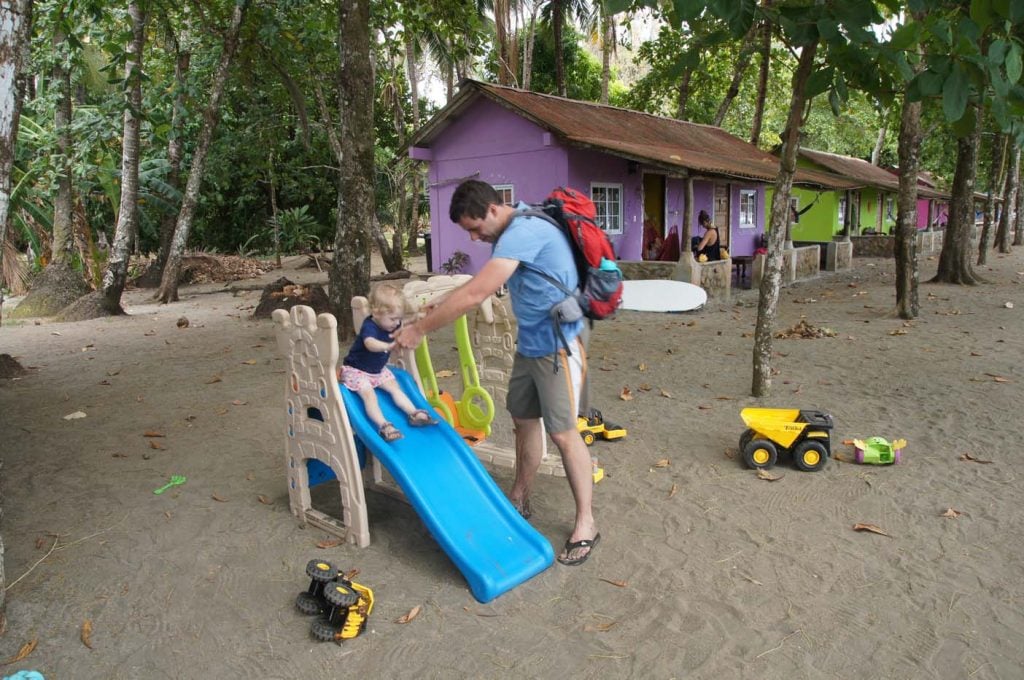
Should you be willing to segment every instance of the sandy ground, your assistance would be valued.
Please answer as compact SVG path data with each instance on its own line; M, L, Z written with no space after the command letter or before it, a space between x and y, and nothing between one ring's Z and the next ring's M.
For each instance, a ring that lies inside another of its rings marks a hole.
M129 317L65 324L29 322L0 329L0 352L12 353L31 372L18 380L0 382L0 416L9 629L0 640L0 660L14 659L27 642L37 644L27 658L1 667L0 673L36 668L48 678L592 678L1024 678L1024 546L1019 539L1024 493L1015 464L1021 435L1024 260L1020 250L980 270L993 283L971 288L922 284L920 319L909 324L893 317L893 262L859 259L853 272L825 276L784 289L777 330L801 320L836 331L835 338L776 340L774 395L760 403L749 396L756 290L683 316L626 312L597 326L591 349L593 403L630 431L624 442L594 445L608 476L596 487L595 504L603 540L585 566L552 568L486 606L479 604L408 505L370 493L372 546L317 548L327 534L299 526L288 510L283 453L283 359L277 355L271 322L250 319L259 291L210 293L221 285L182 288L183 301L165 307L150 303L144 290L126 293ZM833 459L821 473L802 473L780 462L770 483L744 467L737 455L741 407L758 405L820 409L834 414L837 458L853 459L845 439L875 435L910 440L900 466L865 466ZM367 633L341 645L314 642L292 599L309 584L303 568L315 556L352 570L377 594ZM572 502L565 479L544 477L536 485L533 525L559 547L571 527ZM152 491L172 474L186 474L188 482L159 497ZM455 368L453 356L441 351L434 368ZM871 523L889 536L852 530L855 523ZM422 611L410 624L395 621L416 606ZM497 469L498 483L507 488L510 473ZM930 258L921 278L935 272Z

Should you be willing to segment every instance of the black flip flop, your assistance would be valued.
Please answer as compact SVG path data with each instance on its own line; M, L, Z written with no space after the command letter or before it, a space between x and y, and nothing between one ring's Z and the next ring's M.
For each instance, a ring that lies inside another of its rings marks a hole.
M582 557L574 559L567 559L557 558L559 563L568 566L577 566L582 564L590 557L600 540L601 536L599 531L592 540L583 539L583 540L572 542L567 539L564 546L564 551L566 555L578 548L590 548Z

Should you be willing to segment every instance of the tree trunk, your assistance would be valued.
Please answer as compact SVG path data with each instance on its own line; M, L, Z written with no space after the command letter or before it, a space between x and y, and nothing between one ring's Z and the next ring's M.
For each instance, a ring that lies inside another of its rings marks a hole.
M687 67L682 74L678 88L678 94L676 118L683 121L687 120L686 110L690 91L690 86L693 70Z
M497 77L499 85L506 86L513 84L515 76L510 57L509 40L509 16L510 4L509 0L492 0L492 9L495 32L495 49L497 60Z
M957 140L957 159L952 189L948 220L939 261L937 272L931 282L972 285L980 282L972 267L970 259L972 231L974 227L973 210L977 150L980 133L980 126L976 125L974 131L968 136ZM972 104L977 114L976 105Z
M71 131L72 109L72 98L70 72L64 67L62 58L52 70L53 82L57 90L58 96L54 114L54 122L57 156L55 160L56 179L56 192L53 203L54 209L52 231L51 262L55 264L71 265L74 246L72 219L72 163L73 143ZM53 45L56 52L61 53L68 49L64 33L59 28L54 31ZM61 21L64 16L61 10Z
M2 310L5 275L3 271L3 254L9 228L12 181L18 125L28 77L24 70L28 60L28 48L31 29L32 0L18 0L17 2L0 4L0 310ZM4 609L2 543L0 541L0 625L4 620Z
M600 102L605 105L609 105L609 88L611 73L611 56L615 48L615 29L614 16L608 13L602 7L599 9L602 29L602 64L601 87L601 97Z
M790 216L789 201L800 141L800 130L804 116L810 102L805 95L807 81L813 69L818 43L816 39L814 43L803 46L796 70L792 79L792 97L780 155L780 170L774 187L769 236L765 270L760 283L758 309L754 339L752 393L756 397L768 396L771 388L771 359L773 343L773 334L781 283L782 249Z
M2 268L9 218L11 180L20 112L26 85L25 68L31 28L32 0L17 0L17 2L0 4L0 282L4 281ZM2 537L0 535L0 634L7 630L6 607L6 581L4 567L4 549ZM0 311L3 303L3 286L0 284Z
M920 122L921 102L908 102L905 93L902 109L898 146L899 168L899 184L896 233L895 238L896 282L896 306L899 317L907 320L916 318L919 313L918 286L919 282L919 271L917 253L917 191L920 156L921 127Z
M1016 198L1018 187L1018 180L1020 165L1020 148L1015 146L1013 150L1012 159L1006 178L1001 212L995 238L996 246L999 252L1005 254L1011 252L1009 233L1015 221L1016 205Z
M726 93L715 115L712 125L716 127L720 127L733 101L738 94L741 82L750 62L750 58L757 47L756 39L758 32L755 24L750 29L744 39L741 49L733 66L733 76Z
M1014 225L1014 239L1012 245L1017 246L1024 245L1024 187L1021 186L1021 175L1019 171L1018 176L1018 189L1016 195L1016 205ZM1018 146L1017 152L1018 160L1021 152Z
M555 63L555 72L557 91L558 95L564 97L567 95L565 80L564 66L563 33L565 18L565 0L551 0L552 21Z
M418 236L420 176L415 162L410 161L413 170L408 174L411 199L410 212L408 225L406 249L410 254L415 254L418 250ZM415 44L408 38L407 43L407 70L410 86L410 92L412 103L413 130L419 130L421 121L418 88L418 70L415 55ZM510 54L517 56L518 52L514 44L514 35ZM513 80L516 70L512 69Z
M1014 227L1017 221L1017 196L1020 192L1021 160L1021 154L1020 145L1013 149L1013 161L1010 165L1010 171L1007 175L1007 189L1002 198L1002 213L999 217L999 233L995 240L999 242L999 253L1010 253L1010 232ZM1021 245L1018 241L1018 236L1015 232L1013 246Z
M368 294L371 256L369 230L375 215L373 186L374 168L374 127L373 114L374 80L371 58L369 0L339 0L338 38L340 61L338 88L340 119L340 170L334 255L329 270L329 297L331 310L337 319L339 338L346 339L352 335L351 297Z
M169 167L167 184L176 190L180 189L180 175L183 152L184 116L187 89L186 76L190 66L191 51L177 50L174 75L175 87L175 95L171 115L171 128L167 148ZM159 271L163 270L169 256L176 220L175 214L168 214L161 217L160 236L160 247L155 265Z
M249 0L240 0L235 4L229 28L225 36L220 59L215 72L211 88L210 99L203 113L203 121L176 224L167 261L164 268L160 287L155 297L164 304L178 300L178 282L181 266L181 260L194 218L206 159L218 121L219 108L231 64L238 46L240 31Z
M995 195L999 190L999 180L1005 160L1007 145L1007 138L1003 136L1001 132L996 132L993 138L992 144L989 175L989 181L984 212L983 225L979 241L977 264L982 265L987 263L987 251L991 233L995 203Z
M772 23L766 18L763 23L761 41L759 52L761 56L754 114L752 123L750 143L754 145L758 145L763 122L763 118L767 93L770 65Z
M876 141L871 154L871 165L878 166L880 162L880 156L883 149L888 127L888 109L883 114L883 121L876 137ZM905 120L901 119L901 125L905 124ZM905 109L903 114L906 115ZM920 127L919 121L917 126ZM900 169L902 173L902 165ZM918 113L918 119L920 114ZM902 135L902 127L901 132Z
M132 37L125 66L125 107L123 117L123 128L121 182L119 213L100 292L103 298L103 307L111 314L124 314L120 301L126 282L130 254L129 243L137 228L139 176L140 113L142 109L142 70L146 15L137 2L130 2L128 10L132 26Z
M531 5L531 14L523 49L524 53L523 60L523 66L522 89L529 91L531 87L532 77L532 68L537 16L539 6L539 1L535 0Z

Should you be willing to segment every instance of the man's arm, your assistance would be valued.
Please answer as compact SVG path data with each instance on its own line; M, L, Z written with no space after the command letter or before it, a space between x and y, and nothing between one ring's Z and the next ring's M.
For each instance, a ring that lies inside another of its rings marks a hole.
M518 260L503 258L491 258L470 281L451 292L441 303L430 309L424 317L410 324L403 326L394 337L399 346L411 349L417 347L423 336L448 324L480 304L499 289L512 276L519 264Z

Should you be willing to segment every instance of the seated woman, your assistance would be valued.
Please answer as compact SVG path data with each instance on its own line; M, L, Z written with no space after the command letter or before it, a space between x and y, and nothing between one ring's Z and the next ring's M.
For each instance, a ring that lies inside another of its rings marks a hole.
M721 250L717 228L713 224L707 212L701 209L698 218L699 225L706 230L705 235L698 244L694 253L695 258L699 259L701 255L706 256L706 261L713 261L722 259Z

